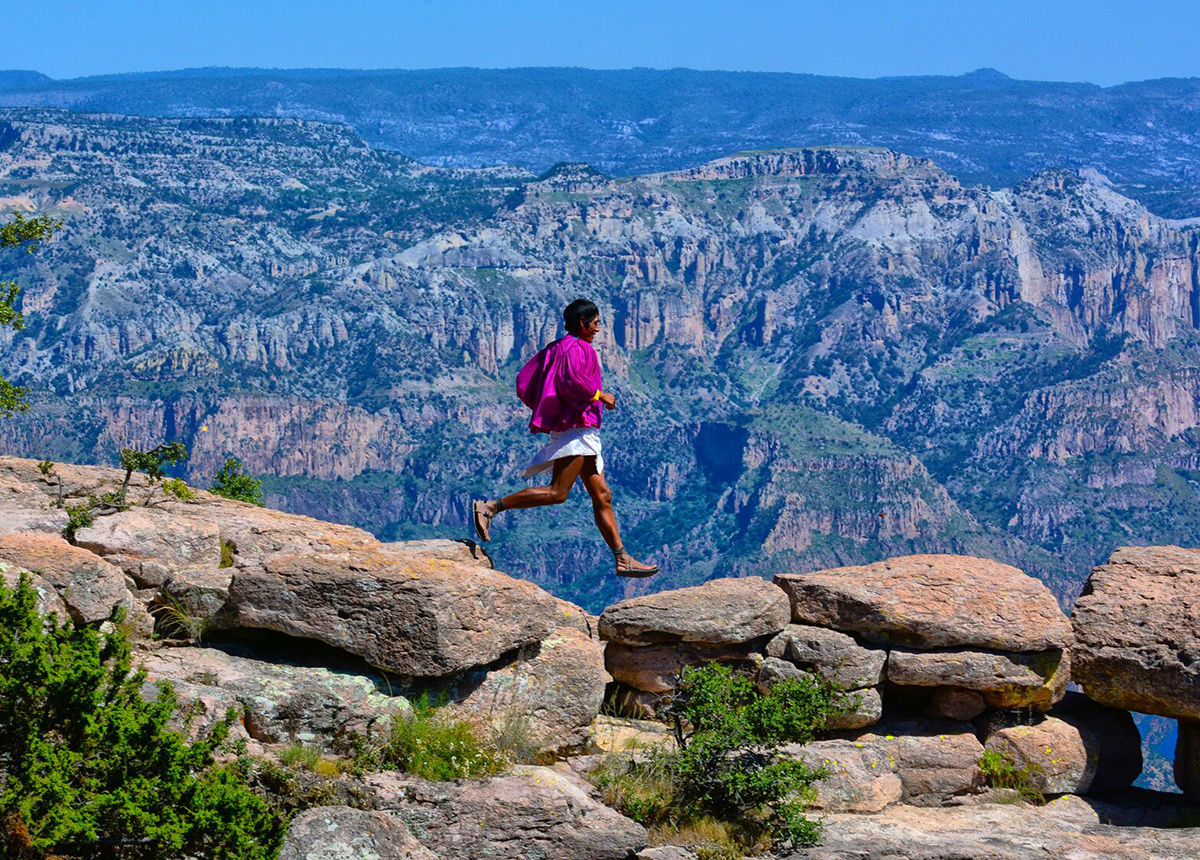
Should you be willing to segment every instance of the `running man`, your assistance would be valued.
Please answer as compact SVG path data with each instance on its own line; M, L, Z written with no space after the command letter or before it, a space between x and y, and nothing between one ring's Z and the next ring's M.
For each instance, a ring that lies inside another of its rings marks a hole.
M631 577L647 577L658 573L658 566L643 564L632 557L623 547L612 505L612 494L604 476L604 464L599 430L603 411L616 409L616 395L603 391L599 359L591 344L600 329L599 310L593 302L578 298L563 311L566 335L545 347L526 364L517 376L517 396L533 411L528 425L532 433L548 433L551 439L524 469L525 478L550 470L553 474L548 487L530 487L496 500L472 502L473 525L481 541L489 541L491 520L503 510L559 504L565 502L576 479L581 479L592 500L595 525L614 554L616 575Z

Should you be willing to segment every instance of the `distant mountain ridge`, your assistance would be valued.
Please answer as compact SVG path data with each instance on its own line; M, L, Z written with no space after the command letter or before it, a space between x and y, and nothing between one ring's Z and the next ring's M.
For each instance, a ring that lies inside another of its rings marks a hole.
M604 71L573 68L348 71L344 70L197 69L53 80L34 72L0 72L0 106L36 106L154 116L272 116L349 123L366 141L439 166L517 165L537 173L560 161L585 162L610 175L630 175L692 167L734 151L809 145L874 145L932 159L963 181L1004 188L1046 167L1091 168L1110 178L1120 191L1166 217L1200 216L1200 79L1161 79L1103 88L1092 84L1020 81L988 68L957 77L839 78L804 74L637 69Z

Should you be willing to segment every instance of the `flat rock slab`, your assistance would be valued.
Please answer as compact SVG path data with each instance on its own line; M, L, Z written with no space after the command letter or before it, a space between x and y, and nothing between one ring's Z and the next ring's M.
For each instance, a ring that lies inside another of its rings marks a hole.
M988 736L985 748L1002 754L1019 767L1027 769L1032 785L1045 794L1079 794L1116 791L1129 788L1142 771L1141 736L1128 711L1113 709L1089 703L1085 700L1045 718L1032 725L1020 725L999 729Z
M379 811L360 810L344 806L314 808L298 813L291 821L277 860L440 860L433 852L421 846L398 817Z
M782 749L782 754L799 760L811 768L825 767L830 775L816 783L817 796L813 807L826 812L875 813L902 799L902 784L894 757L881 745L838 739L813 741L803 746L787 746Z
M877 748L889 756L903 786L902 798L905 803L922 806L939 806L955 796L975 793L983 789L984 779L978 763L985 750L970 727L954 721L930 719L926 720L888 722L874 726L867 732L852 735L848 739Z
M55 491L36 470L36 461L0 456L0 534L31 533L61 534L68 524L68 517L65 511L52 505Z
M228 605L236 615L232 623L240 627L269 629L295 636L315 639L365 658L373 666L408 677L440 677L490 663L506 653L545 639L554 629L559 610L553 598L537 586L480 566L408 553L393 554L383 545L334 554L273 556L260 568L239 569L233 578Z
M826 628L790 623L766 645L766 654L771 657L785 659L804 669L810 669L826 680L844 689L857 689L879 685L883 680L888 653L882 649L862 646L850 635Z
M245 710L244 724L250 737L266 743L301 742L327 742L343 731L385 733L392 717L411 711L407 699L387 693L387 681L383 678L349 670L279 663L214 648L168 648L137 655L152 682L169 681L179 686L182 700L200 699L203 706L210 700L221 705L218 718L229 704L240 704Z
M1200 720L1200 550L1161 546L1119 548L1106 563L1093 571L1074 608L1073 621L1078 643L1073 653L1073 677L1093 700L1115 707L1191 721Z
M576 781L551 768L518 766L511 774L488 779L438 783L415 780L393 772L368 775L364 781L374 797L373 807L393 811L403 819L421 844L432 850L441 860L625 860L648 845L645 828L594 800Z
M37 573L56 588L74 620L81 623L101 622L109 618L114 608L120 606L131 612L134 601L125 584L125 576L123 572L94 553L68 543L58 535L22 533L0 536L0 559Z
M1067 648L1072 640L1070 624L1045 585L1014 567L985 559L952 555L914 555L863 566L846 567L803 574L779 574L774 580L790 597L792 621L857 634L870 643L923 648L975 647L1003 651L1028 652Z
M221 557L219 532L217 524L178 514L184 505L150 508L136 508L96 518L92 526L77 530L75 534L76 545L99 555L121 568L143 586L158 586L165 582L172 572L189 567L219 568Z
M1070 795L1043 808L1015 805L988 805L926 809L896 804L875 815L834 814L827 817L820 845L789 854L787 860L1031 860L1035 858L1068 858L1072 860L1194 860L1200 841L1200 829L1171 829L1122 827L1100 824L1095 813L1080 800Z
M600 618L600 637L604 640L630 645L648 645L672 642L704 643L717 645L743 643L777 633L788 623L789 610L787 597L771 583L758 577L716 579L698 586L666 591L622 601L605 609Z
M1070 662L1066 652L1057 649L1032 653L1001 653L970 650L934 651L912 651L895 647L888 654L887 677L890 682L903 686L934 687L955 687L980 692L988 705L995 708L1032 707L1046 711L1065 695L1070 675Z
M599 715L593 723L591 730L591 741L594 746L606 752L615 753L673 744L673 734L664 723Z
M584 632L568 627L560 627L518 659L503 667L464 673L448 691L455 700L446 706L464 716L486 720L499 730L523 724L531 742L543 753L559 753L582 747L590 738L593 724L603 703L608 678L604 668L603 646Z

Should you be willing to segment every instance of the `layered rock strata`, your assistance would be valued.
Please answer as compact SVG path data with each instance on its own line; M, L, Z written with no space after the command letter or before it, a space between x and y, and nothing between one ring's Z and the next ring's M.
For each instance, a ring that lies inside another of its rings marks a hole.
M1046 586L1009 565L965 556L921 555L902 557L870 565L777 576L774 581L790 596L793 623L830 630L886 653L886 666L879 677L893 687L925 691L928 710L935 715L969 720L987 707L1048 709L1064 695L1070 674L1071 626Z
M757 577L717 579L699 586L667 591L623 601L606 608L599 618L599 636L605 643L605 666L614 680L624 685L629 709L641 714L653 712L658 701L674 690L683 667L713 662L740 663L761 661L761 650L767 639L785 627L789 613L786 596L768 581Z

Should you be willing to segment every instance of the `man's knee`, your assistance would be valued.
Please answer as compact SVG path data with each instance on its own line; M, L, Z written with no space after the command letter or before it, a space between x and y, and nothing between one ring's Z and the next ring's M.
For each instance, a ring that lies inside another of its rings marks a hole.
M560 488L558 487L550 487L550 493L551 503L556 504L562 504L568 499L570 492L570 486Z
M592 498L596 507L611 507L612 500L613 496L611 491L606 485L596 491Z

